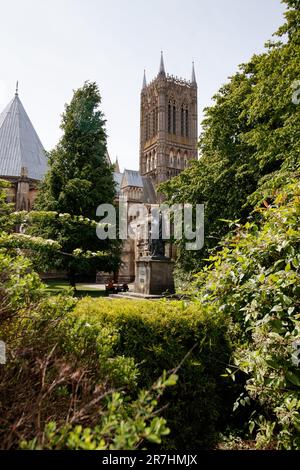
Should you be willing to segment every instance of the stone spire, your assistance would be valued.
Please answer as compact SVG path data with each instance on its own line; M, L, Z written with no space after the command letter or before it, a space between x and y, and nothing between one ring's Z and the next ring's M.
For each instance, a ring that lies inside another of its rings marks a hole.
M164 76L166 75L165 71L164 60L163 55L163 51L161 51L160 67L159 68L159 75Z
M146 72L144 68L143 82L142 89L146 88L147 84L146 76Z
M191 82L194 84L196 84L196 78L195 74L194 61L192 63L192 69Z
M116 160L114 166L114 171L118 173L120 173L120 169L118 159L118 157L116 157Z

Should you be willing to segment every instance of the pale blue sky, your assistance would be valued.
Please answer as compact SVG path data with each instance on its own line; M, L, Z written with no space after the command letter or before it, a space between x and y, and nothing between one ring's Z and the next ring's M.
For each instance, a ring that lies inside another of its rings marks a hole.
M117 154L122 167L137 169L139 146L139 99L144 67L149 81L157 74L161 48L164 52L166 72L190 79L192 59L194 60L198 85L199 121L204 107L210 104L211 97L237 68L238 64L247 61L254 53L262 51L264 44L283 21L284 6L277 0L18 0L0 0L0 110L4 107L14 94L15 82L19 79L19 95L46 149L51 149L58 141L60 134L60 117L65 103L71 99L72 90L82 85L85 80L95 80L99 85L103 100L102 107L107 119L108 149L113 161Z

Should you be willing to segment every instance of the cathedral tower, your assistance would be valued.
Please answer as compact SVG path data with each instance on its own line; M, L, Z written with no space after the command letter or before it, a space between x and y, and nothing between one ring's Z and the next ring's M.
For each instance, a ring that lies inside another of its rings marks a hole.
M193 63L191 81L185 80L166 74L162 52L161 55L159 72L156 78L147 85L145 71L141 93L140 146L140 174L151 178L154 187L180 173L187 165L189 161L197 159L197 133L198 129L197 116L197 86Z

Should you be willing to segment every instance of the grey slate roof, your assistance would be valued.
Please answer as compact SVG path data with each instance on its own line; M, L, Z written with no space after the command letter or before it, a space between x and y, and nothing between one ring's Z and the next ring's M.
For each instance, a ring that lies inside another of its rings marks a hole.
M143 183L142 178L139 172L135 170L126 170L125 168L123 176L121 187L123 188L129 186L138 187L142 188L143 187Z
M148 203L154 204L157 202L156 197L156 195L154 187L150 178L146 177L142 177L143 185L143 202Z
M0 115L0 176L7 177L20 177L22 167L26 167L29 179L41 180L47 171L47 158L42 144L22 104L17 94L14 98L8 105Z
M131 187L135 187L143 188L143 194L141 202L148 203L156 203L156 195L154 187L150 178L141 176L139 172L134 170L125 170L124 173L116 172L113 173L114 180L116 184L116 190L118 195L122 188Z

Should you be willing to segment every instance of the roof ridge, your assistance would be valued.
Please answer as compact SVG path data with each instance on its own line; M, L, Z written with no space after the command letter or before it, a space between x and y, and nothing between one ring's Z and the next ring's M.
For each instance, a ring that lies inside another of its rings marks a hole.
M0 130L1 128L5 122L8 116L8 114L10 111L10 110L15 98L13 98L7 105L4 109L0 114L0 119L2 115L4 118L2 122L0 120Z
M21 164L23 163L22 160L23 151L21 142L21 138L20 121L20 117L19 115L18 122L18 143L20 151L20 155L21 171L20 173L22 173L22 169L24 166L27 170L28 173L28 168ZM21 103L20 99L19 98L17 92L13 101L13 102L17 101L17 104ZM18 108L17 111L18 113Z
M4 176L19 177L23 167L27 168L29 178L35 180L41 180L47 171L48 164L45 150L37 133L18 95L15 95L0 115L1 119L0 126L0 175Z

